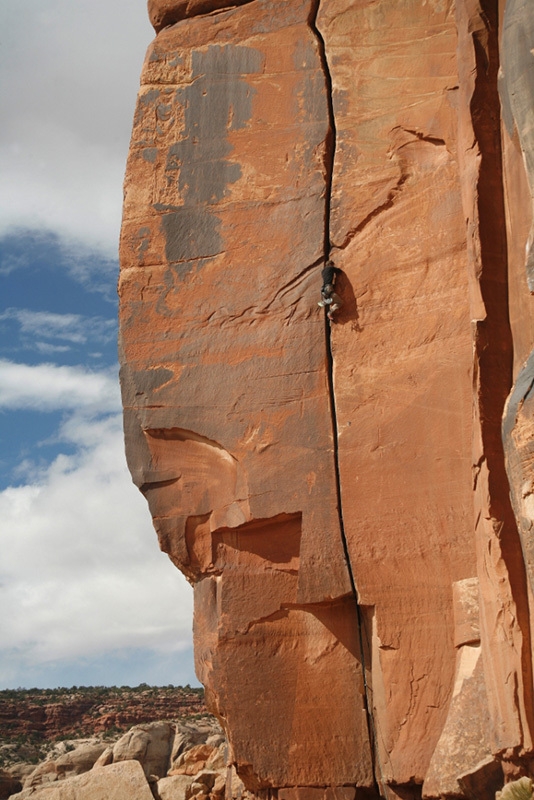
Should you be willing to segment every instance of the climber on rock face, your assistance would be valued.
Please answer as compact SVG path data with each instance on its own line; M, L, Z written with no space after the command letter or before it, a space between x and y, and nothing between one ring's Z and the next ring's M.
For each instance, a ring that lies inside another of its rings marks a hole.
M323 285L321 291L321 299L317 305L327 308L327 318L332 321L334 313L342 307L342 301L338 294L335 292L334 288L339 269L334 266L333 262L330 260L326 262L321 274Z

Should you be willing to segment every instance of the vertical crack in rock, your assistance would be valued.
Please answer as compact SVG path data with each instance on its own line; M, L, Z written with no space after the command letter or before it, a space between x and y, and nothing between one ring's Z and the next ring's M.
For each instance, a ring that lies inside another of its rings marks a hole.
M376 734L372 712L372 692L367 676L366 652L371 652L364 641L364 621L350 556L344 524L339 459L339 450L336 402L333 377L334 361L331 340L331 331L330 322L325 312L325 345L327 364L327 373L332 429L333 451L337 505L342 543L355 605L358 628L358 637L361 656L362 677L364 686L364 704L373 768L373 774L376 793L380 794L376 770L381 774L376 743ZM336 145L336 132L332 80L327 59L325 42L316 22L321 0L313 0L309 21L310 27L316 37L324 76L328 109L329 127L326 140L324 164L325 176L324 256L325 263L329 258L332 247L330 237L330 222L332 187Z
M316 23L320 5L320 0L313 0L309 21L310 27L316 37L318 46L319 56L322 65L325 83L327 107L328 111L329 127L326 140L324 164L325 176L325 205L324 228L324 255L326 261L329 257L331 248L330 235L330 221L332 186L336 144L336 135L335 116L333 104L333 94L332 81L327 59L325 43ZM329 328L327 323L327 334Z

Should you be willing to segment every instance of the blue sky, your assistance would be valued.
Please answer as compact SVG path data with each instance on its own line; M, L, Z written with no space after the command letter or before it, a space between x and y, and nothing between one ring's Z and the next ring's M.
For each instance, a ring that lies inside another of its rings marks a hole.
M191 636L192 600L190 586L158 548L145 501L132 484L125 464L117 373L116 322L117 243L120 223L123 174L142 59L153 34L147 20L145 0L4 0L0 7L0 99L3 123L0 132L0 572L0 688L130 684L199 684L194 677Z

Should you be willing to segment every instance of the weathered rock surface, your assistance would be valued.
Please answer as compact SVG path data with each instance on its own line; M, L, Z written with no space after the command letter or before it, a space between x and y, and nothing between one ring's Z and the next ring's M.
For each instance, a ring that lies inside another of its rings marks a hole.
M195 586L195 642L197 673L229 737L229 758L249 791L291 800L352 799L365 791L393 798L491 796L507 780L531 774L534 721L531 622L534 592L532 401L534 366L523 365L534 347L534 316L525 271L530 275L534 148L531 120L534 100L534 6L526 0L399 0L396 4L355 0L253 0L241 3L152 0L148 7L157 34L145 61L126 175L120 278L122 379L127 456L133 478L147 498L161 546ZM341 271L335 288L344 303L331 325L317 306L323 265L329 257ZM172 777L189 775L186 758L177 757ZM515 378L505 418L506 479L501 420Z
M252 0L148 0L148 11L151 23L157 32L168 26L186 18L209 13L225 8L239 6L251 1Z

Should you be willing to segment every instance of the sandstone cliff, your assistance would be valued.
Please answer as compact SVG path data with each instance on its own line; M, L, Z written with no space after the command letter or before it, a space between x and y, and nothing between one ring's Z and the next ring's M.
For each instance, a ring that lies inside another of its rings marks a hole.
M534 6L527 0L271 0L149 0L149 12L157 34L146 55L126 175L120 275L122 381L127 455L133 479L147 498L161 546L195 586L195 662L211 709L220 717L229 738L231 760L248 791L285 800L382 796L389 798L489 797L507 781L532 773L534 719L531 628L534 567L533 413L534 360L532 197L534 190ZM340 271L335 289L344 303L331 322L319 307L322 268L329 257Z

